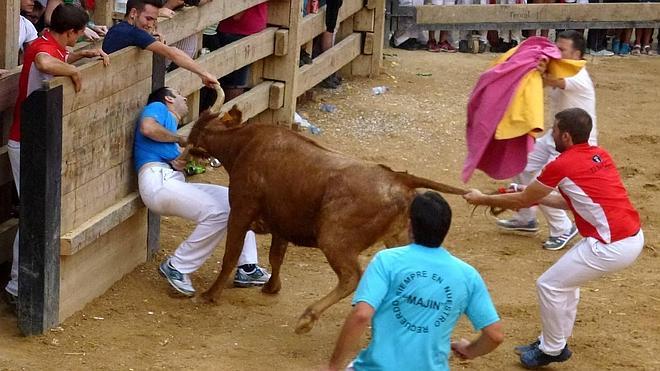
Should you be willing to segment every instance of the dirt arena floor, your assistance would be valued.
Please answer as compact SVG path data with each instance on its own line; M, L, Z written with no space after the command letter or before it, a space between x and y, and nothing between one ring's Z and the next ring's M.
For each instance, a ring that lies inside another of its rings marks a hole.
M17 333L15 318L0 306L0 370L132 370L157 369L228 370L317 370L329 357L342 321L351 307L348 298L328 310L310 333L297 336L292 329L305 307L332 289L336 279L319 250L291 247L283 267L283 288L278 296L265 296L257 288L225 290L220 304L212 307L170 295L168 284L157 274L157 263L189 233L192 225L174 217L163 219L162 250L156 261L145 263L55 330L42 336L26 338ZM660 217L660 125L660 57L645 57L589 59L588 69L597 86L599 143L612 153L633 201L642 214L647 244L635 266L584 286L574 336L570 343L575 355L569 362L548 369L585 370L660 370L660 240L658 236ZM383 75L376 79L348 79L338 92L318 91L314 101L304 103L298 111L324 131L313 138L330 147L365 160L379 162L429 178L460 186L459 175L465 154L464 135L466 101L472 86L494 55L447 55L386 49ZM539 322L534 284L536 278L564 253L541 250L547 229L532 237L500 234L495 228L493 219L479 212L470 218L471 209L459 197L447 196L456 216L446 246L457 256L474 265L484 276L504 323L507 337L505 343L494 353L466 363L451 359L452 369L497 370L520 370L512 346L528 342L538 336ZM192 279L200 291L214 280L223 251L222 247ZM495 183L478 173L469 186L492 190L505 182ZM213 170L197 179L226 184L227 178L222 170ZM462 320L453 336L471 338L475 336L467 321ZM259 239L261 261L267 263L268 237ZM391 89L382 96L371 96L371 88L383 84ZM329 114L318 109L321 102L337 105L337 111ZM373 248L362 257L365 264L377 249Z

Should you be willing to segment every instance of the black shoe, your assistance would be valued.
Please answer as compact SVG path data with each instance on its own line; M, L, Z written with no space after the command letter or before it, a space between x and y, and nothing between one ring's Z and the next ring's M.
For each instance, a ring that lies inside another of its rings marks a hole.
M470 52L467 40L460 40L459 43L458 51L461 53L466 53Z
M329 76L325 79L319 84L322 88L331 89L336 89L340 86L334 81L332 74L331 76Z
M418 44L417 39L413 38L409 38L409 39L405 41L397 46L393 46L396 48L412 51L413 50L417 50L418 48Z
M299 66L301 67L306 64L312 64L313 62L313 60L309 54L303 51L301 51L300 57L300 61Z
M559 355L554 356L546 354L537 347L531 349L520 355L520 361L525 368L532 369L540 367L556 362L564 362L571 358L572 353L568 347L569 346L565 346Z
M341 76L337 73L336 72L329 76L337 86L341 85L343 80Z

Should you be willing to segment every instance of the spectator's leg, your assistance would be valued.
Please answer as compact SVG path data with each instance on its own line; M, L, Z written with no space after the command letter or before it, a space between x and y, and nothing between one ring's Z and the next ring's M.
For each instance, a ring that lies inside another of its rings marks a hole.
M17 297L19 293L18 283L19 263L19 230L17 229L12 248L13 257L12 262L10 279L5 288L8 293L14 297ZM7 145L8 155L16 189L20 199L20 142L9 140Z

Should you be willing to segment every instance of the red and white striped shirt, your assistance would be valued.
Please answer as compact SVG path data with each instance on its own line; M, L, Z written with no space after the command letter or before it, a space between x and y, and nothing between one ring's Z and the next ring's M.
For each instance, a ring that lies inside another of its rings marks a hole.
M549 187L558 189L574 213L577 228L582 237L592 237L607 244L629 237L637 233L641 227L640 216L631 203L612 158L604 149L584 143L572 146L547 165L536 180Z

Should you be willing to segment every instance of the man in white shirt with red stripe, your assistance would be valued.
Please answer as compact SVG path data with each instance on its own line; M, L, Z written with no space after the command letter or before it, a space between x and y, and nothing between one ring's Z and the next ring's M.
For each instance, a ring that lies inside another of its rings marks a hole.
M570 108L556 114L553 129L553 139L560 156L544 168L539 177L521 192L496 195L485 195L474 189L463 197L471 204L492 206L513 209L530 206L536 203L572 211L579 232L583 239L564 255L536 281L542 322L542 331L538 340L528 345L517 347L521 362L526 367L531 368L568 360L572 354L566 345L567 339L571 336L579 299L579 287L589 281L631 265L642 251L644 243L639 214L632 205L613 161L608 153L600 147L590 145L588 141L592 126L591 115L580 108ZM556 187L560 193L553 192Z

